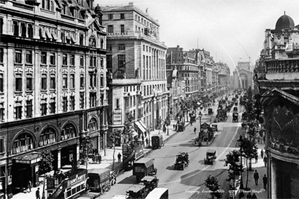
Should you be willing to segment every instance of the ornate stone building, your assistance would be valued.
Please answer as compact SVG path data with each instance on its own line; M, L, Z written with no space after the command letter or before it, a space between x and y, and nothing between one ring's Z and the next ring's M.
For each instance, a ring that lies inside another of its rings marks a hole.
M246 91L249 87L253 88L253 72L251 68L250 62L238 62L238 64L236 68L233 72L233 81L234 89L246 89Z
M264 48L255 70L254 80L261 97L261 104L263 108L266 134L266 149L268 161L267 166L268 186L267 190L268 194L268 198L299 198L299 25L295 26L292 18L285 14L277 20L275 29L266 29L265 34Z
M128 116L132 116L135 128L138 133L139 137L145 144L150 139L148 131L160 128L163 120L165 120L168 114L168 94L166 76L166 61L165 63L166 46L159 39L159 25L157 21L151 17L148 13L141 10L132 3L122 6L109 6L103 7L103 23L107 28L107 46L109 51L107 56L108 62L108 69L111 73L109 98L110 102L110 111L109 132L113 134L122 131L126 120Z
M93 145L93 149L99 152L106 147L106 109L107 105L106 96L106 30L101 24L101 11L99 7L94 12L91 1L64 1L42 0L12 1L8 0L0 2L0 108L0 174L1 192L9 195L27 186L29 179L35 186L39 184L37 171L41 151L50 150L54 156L54 168L58 169L66 165L76 165L79 158L80 144L80 136L89 138Z

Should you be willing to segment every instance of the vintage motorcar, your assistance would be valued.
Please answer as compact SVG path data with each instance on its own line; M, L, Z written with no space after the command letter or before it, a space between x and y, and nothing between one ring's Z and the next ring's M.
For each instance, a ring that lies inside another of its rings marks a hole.
M152 149L156 149L160 148L164 145L163 136L161 135L156 135L151 137Z
M204 160L204 164L214 164L214 162L216 158L216 150L208 149L206 154L206 158Z
M176 170L180 169L183 170L185 166L186 167L187 167L189 163L189 158L188 153L184 152L180 152L176 157L176 161L174 167L174 169L178 169Z
M145 177L141 179L140 183L144 184L148 190L148 192L152 191L154 189L158 186L159 179L155 176L145 176Z
M232 121L234 122L238 122L238 113L233 113L233 114L232 118L233 116Z
M134 185L130 186L126 192L126 199L144 199L147 195L149 193L146 188L146 186L142 184L137 184L139 185Z

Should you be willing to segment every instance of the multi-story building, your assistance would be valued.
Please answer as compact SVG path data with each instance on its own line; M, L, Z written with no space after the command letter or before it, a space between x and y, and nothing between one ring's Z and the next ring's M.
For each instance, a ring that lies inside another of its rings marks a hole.
M159 25L157 21L131 3L127 5L123 6L109 6L103 7L103 23L107 28L108 35L107 38L107 45L109 52L107 57L108 61L108 68L111 73L110 89L111 87L110 100L111 104L110 109L110 113L113 119L109 123L109 131L112 133L117 132L121 132L126 119L129 115L133 116L134 122L140 138L145 142L150 141L146 130L153 130L161 127L161 121L166 119L168 112L168 96L166 76L166 65L165 61L166 47L159 39Z
M174 119L179 115L186 115L181 108L180 101L183 100L186 102L191 102L198 97L198 94L201 89L200 78L200 60L199 51L197 50L184 51L183 48L177 47L168 48L167 53L167 72L169 77L172 75L172 78L167 78L171 86L170 88L172 92L172 101L171 106ZM174 80L176 82L171 82ZM185 86L185 88L182 87Z
M218 62L214 64L213 68L215 72L216 72L218 77L217 83L217 88L218 92L222 95L229 90L230 86L230 69L227 65L226 63Z
M261 97L260 101L264 112L264 127L266 132L265 136L267 157L267 173L268 181L267 186L268 198L299 198L299 25L295 26L292 18L285 14L277 20L275 29L266 29L265 34L264 49L261 55L260 64L256 65L262 68L255 68L254 79Z
M58 169L65 165L76 165L79 157L80 145L80 135L90 138L94 149L98 151L106 146L106 109L107 105L106 96L106 30L101 24L101 10L98 6L95 14L93 10L92 1L65 2L49 0L43 0L39 2L35 0L21 1L9 1L0 2L0 31L1 35L0 50L0 155L0 171L1 191L10 194L27 186L29 179L35 187L39 183L37 174L41 151L47 150L51 151L54 157L54 169Z

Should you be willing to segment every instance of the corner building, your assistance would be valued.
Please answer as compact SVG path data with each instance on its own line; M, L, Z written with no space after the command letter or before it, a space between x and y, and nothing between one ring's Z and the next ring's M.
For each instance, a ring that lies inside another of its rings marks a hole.
M263 107L266 135L265 139L267 158L267 173L268 179L267 188L268 198L299 198L299 25L295 26L292 18L285 14L277 20L275 29L266 29L265 34L264 48L262 52L259 66L263 66L263 70L256 70L265 73L260 75L256 72L254 76L254 80L261 96L261 103Z
M0 50L0 172L1 194L11 195L27 186L29 179L35 187L39 184L37 171L41 152L45 150L50 150L54 156L54 169L58 169L66 165L76 165L79 158L80 148L80 136L90 137L94 149L98 151L106 147L106 109L107 105L106 96L106 30L101 24L101 11L98 6L96 14L93 9L91 1L77 1L29 0L27 1L0 1L0 31L1 35Z
M135 128L144 144L149 143L150 139L148 132L162 127L162 121L166 119L168 111L168 96L166 76L166 65L165 61L166 51L166 47L163 43L159 41L159 23L147 14L149 13L142 11L131 3L127 5L123 6L107 6L103 7L103 25L107 27L107 47L108 51L107 58L107 66L110 73L110 94L109 99L110 109L109 114L111 119L109 125L109 132L115 135L116 132L121 132L124 126L124 123L129 115L133 117ZM124 137L117 141L117 145L126 142Z

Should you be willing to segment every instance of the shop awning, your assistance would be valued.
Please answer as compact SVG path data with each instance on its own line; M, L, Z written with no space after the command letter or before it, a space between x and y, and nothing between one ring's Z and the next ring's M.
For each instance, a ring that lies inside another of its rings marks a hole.
M138 121L136 121L135 124L139 130L143 133L147 132L146 131L146 127L145 129L142 124Z
M19 156L12 159L14 159L16 163L29 164L33 164L39 162L41 159L42 158L41 153L35 152L28 154L21 156Z
M145 124L141 121L139 121L139 122L143 128L147 130L147 128Z

